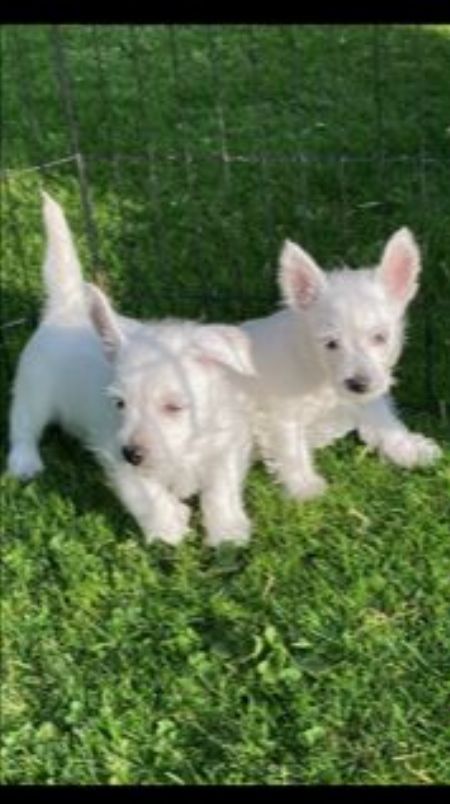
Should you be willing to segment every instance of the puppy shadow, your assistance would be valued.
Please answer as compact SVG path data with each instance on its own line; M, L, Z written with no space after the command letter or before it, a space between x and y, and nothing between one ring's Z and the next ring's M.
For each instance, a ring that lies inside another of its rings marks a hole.
M229 543L214 549L205 545L205 532L202 524L198 496L187 501L192 511L190 531L181 545L173 547L159 540L147 545L139 526L117 498L112 488L108 486L102 469L78 441L52 425L46 431L41 443L40 450L44 465L43 472L28 482L35 484L42 505L51 504L51 499L55 494L70 500L76 519L94 514L102 519L113 540L119 544L132 540L148 555L154 566L166 574L174 573L182 555L186 550L197 555L200 570L208 575L230 575L242 569L247 563L246 556L248 551ZM67 538L74 538L68 527Z
M107 483L103 471L86 449L74 438L63 432L56 426L50 426L46 430L40 445L40 450L44 465L44 470L29 482L35 484L42 493L42 504L45 505L45 499L55 493L71 500L77 517L95 512L103 517L107 526L117 533L118 537L124 539L131 534L134 524L133 519L127 513Z

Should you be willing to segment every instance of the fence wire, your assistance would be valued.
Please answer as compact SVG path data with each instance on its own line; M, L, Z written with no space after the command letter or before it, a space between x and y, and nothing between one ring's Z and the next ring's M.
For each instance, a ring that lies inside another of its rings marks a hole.
M88 277L105 280L117 305L127 313L147 317L173 315L233 321L271 312L277 305L276 264L278 251L285 236L298 241L326 266L375 264L385 240L400 225L409 225L416 234L424 253L423 287L411 315L410 340L403 364L400 395L410 406L447 412L450 396L449 330L450 296L450 229L448 85L443 75L450 74L450 38L440 27L384 26L10 26L2 32L2 295L0 332L3 363L8 381L17 355L37 317L41 295L40 266L43 248L38 189L45 186L65 206Z

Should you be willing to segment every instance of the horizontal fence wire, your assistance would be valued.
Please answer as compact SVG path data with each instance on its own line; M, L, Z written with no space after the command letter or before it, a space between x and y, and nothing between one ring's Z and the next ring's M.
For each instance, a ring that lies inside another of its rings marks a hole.
M267 162L280 163L343 164L379 164L379 156L357 156L338 154L328 154L324 156L303 153L286 155L265 153L257 154L202 153L195 156L172 153L153 152L153 158L159 162L180 162L215 161L229 163L257 164ZM0 179L5 179L28 173L45 171L58 165L74 161L75 162L81 157L86 161L110 162L112 157L108 154L91 151L82 155L78 153L49 162L28 166L9 168L5 167L0 170ZM114 156L116 160L125 162L148 163L148 152L128 153L116 152ZM383 164L417 164L417 156L405 155L385 155L383 157ZM422 164L450 165L450 157L425 155L421 160Z
M449 42L438 32L416 26L176 26L51 26L10 26L3 43L4 143L0 176L2 200L2 250L1 349L11 367L31 326L36 322L41 295L40 264L43 250L38 191L44 187L60 200L68 216L89 278L105 282L117 304L132 314L144 317L168 315L236 321L277 310L276 262L283 238L296 239L326 266L375 264L387 237L403 224L412 227L424 251L423 287L414 306L404 370L405 384L417 406L447 415L450 393L448 318L450 307L450 206L447 180L450 166L445 89L436 78L447 61Z

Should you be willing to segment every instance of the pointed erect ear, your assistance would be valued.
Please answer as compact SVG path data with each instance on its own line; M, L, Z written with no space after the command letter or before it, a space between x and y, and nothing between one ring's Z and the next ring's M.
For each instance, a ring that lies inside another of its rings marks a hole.
M251 376L255 373L251 356L250 340L244 331L235 326L221 325L202 325L194 339L194 345L196 357L203 365L219 365L230 369L240 374Z
M420 251L409 228L403 227L393 234L386 244L379 267L376 270L376 275L384 287L387 294L393 301L405 306L414 296L418 288L418 278L421 268Z
M279 284L285 301L291 308L307 308L315 301L326 287L326 276L309 254L292 241L285 240L279 259Z
M92 323L102 341L105 354L108 359L113 360L124 341L124 339L117 322L116 316L110 303L105 294L95 285L91 283L85 283L85 290L89 316Z

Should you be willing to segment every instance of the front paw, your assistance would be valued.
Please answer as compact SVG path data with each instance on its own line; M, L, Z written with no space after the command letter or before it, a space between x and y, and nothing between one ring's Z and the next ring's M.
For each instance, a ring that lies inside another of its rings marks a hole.
M43 465L37 450L32 446L21 444L16 444L12 449L9 455L7 467L9 474L23 481L28 481L43 470Z
M438 445L432 440L420 434L408 433L400 434L385 442L382 446L380 452L395 464L404 468L411 469L415 467L422 467L431 465L441 456L442 451Z
M284 485L289 495L298 500L306 501L320 496L326 491L328 484L324 478L317 474L306 476L296 473L284 479Z
M209 521L207 525L207 535L205 539L205 545L212 547L217 547L221 544L227 542L242 546L248 542L250 537L251 526L250 522L245 513L240 513L232 517L226 518L222 517L216 522Z
M159 540L173 546L179 545L189 531L189 526L190 510L188 506L182 503L178 503L163 511L159 512L157 516L153 516L150 522L145 524L144 531L147 544Z

